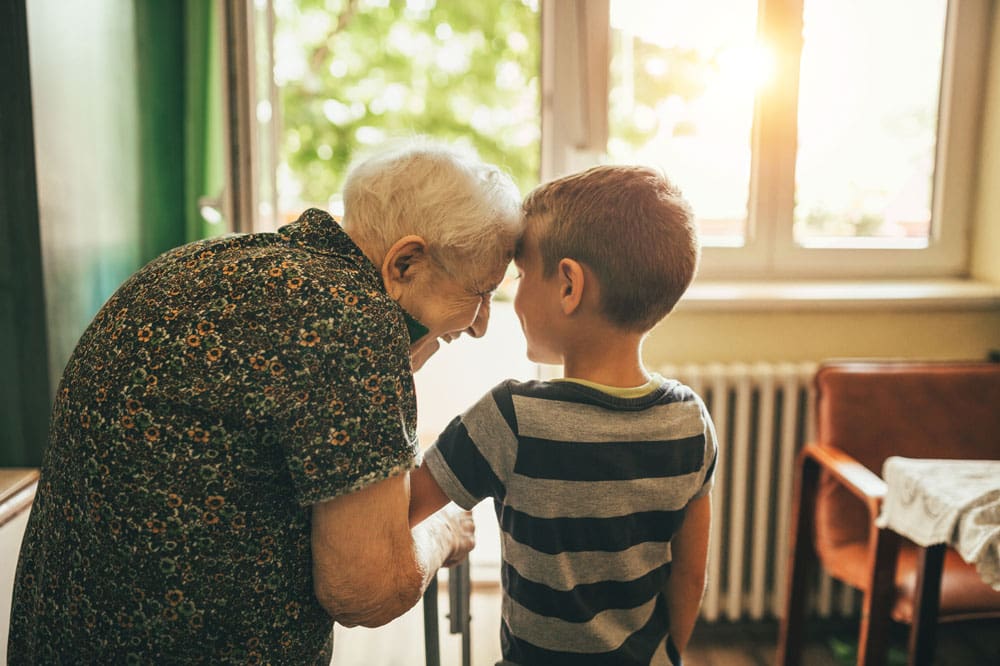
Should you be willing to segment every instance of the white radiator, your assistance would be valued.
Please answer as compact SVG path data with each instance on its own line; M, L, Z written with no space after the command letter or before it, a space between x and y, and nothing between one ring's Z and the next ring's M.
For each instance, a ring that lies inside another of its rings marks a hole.
M817 367L815 363L752 364L716 364L669 366L658 369L664 376L680 379L703 397L715 424L721 453L716 471L707 586L701 617L707 621L782 617L786 580L789 525L792 502L795 454L814 434L814 390L811 381ZM854 590L821 574L812 595L813 611L822 617L856 614L857 596Z

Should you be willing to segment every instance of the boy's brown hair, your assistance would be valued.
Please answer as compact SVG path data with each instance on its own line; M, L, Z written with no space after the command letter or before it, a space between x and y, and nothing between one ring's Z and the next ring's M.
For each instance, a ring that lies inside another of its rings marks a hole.
M537 232L545 277L551 276L562 258L570 258L589 266L600 282L602 314L611 322L627 331L647 332L671 311L694 278L700 253L692 209L676 186L654 169L636 166L598 166L540 185L527 195L522 208L527 222L535 218L540 222Z

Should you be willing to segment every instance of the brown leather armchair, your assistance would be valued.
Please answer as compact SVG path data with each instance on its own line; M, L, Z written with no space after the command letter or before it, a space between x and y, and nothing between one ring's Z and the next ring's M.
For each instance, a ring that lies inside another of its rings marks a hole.
M886 488L879 475L886 458L892 455L919 458L1000 459L1000 364L964 362L841 362L824 364L817 372L817 441L806 446L799 455L790 536L790 560L785 610L780 629L777 663L786 666L799 665L805 617L806 582L816 561L833 577L864 592L857 663L866 666L885 663L889 618L912 625L910 640L911 664L926 643L928 617L943 622L969 619L1000 618L1000 594L983 583L973 567L952 550L945 551L938 607L933 608L937 590L918 579L926 569L919 562L929 552L890 531L874 526Z

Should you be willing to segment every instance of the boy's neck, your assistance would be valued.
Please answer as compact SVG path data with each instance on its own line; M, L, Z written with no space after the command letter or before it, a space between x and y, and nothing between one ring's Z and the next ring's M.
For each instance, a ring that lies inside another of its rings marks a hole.
M585 336L567 348L563 356L564 374L567 378L580 379L608 386L627 388L640 386L649 381L650 377L641 360L640 349L644 334L623 333L617 330L613 332L605 331L601 334Z

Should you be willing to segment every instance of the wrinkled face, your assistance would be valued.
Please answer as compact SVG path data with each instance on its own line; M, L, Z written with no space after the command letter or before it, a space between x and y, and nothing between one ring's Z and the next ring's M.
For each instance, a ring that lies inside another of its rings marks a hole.
M471 285L465 281L450 275L439 268L427 276L427 282L419 289L419 296L409 299L405 307L417 319L430 330L429 336L450 341L465 333L480 338L487 330L493 293L502 279L505 271L505 267Z
M543 266L537 238L537 223L530 220L514 260L519 273L518 283L514 306L527 342L527 355L530 360L540 363L561 364L562 360L555 333L560 311L558 280L555 273L547 278L543 275Z

